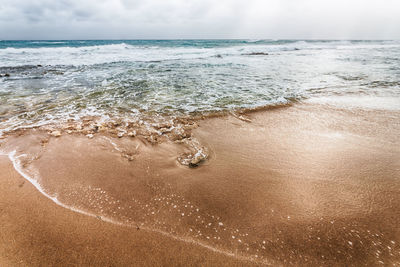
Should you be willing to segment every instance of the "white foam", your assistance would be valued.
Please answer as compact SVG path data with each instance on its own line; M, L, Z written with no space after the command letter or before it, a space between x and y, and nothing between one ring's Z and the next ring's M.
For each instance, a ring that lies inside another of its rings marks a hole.
M332 96L328 97L319 97L311 98L305 101L306 102L316 104L326 104L340 107L361 108L365 109L386 110L400 110L400 98L392 97L385 97L363 96Z
M11 48L0 49L0 58L2 66L36 65L38 64L47 65L72 65L76 66L100 64L127 61L155 61L181 59L191 59L215 56L218 52L213 48L208 49L184 47L149 47L135 46L124 43L119 44L112 44L92 46L72 47L50 47L28 48Z

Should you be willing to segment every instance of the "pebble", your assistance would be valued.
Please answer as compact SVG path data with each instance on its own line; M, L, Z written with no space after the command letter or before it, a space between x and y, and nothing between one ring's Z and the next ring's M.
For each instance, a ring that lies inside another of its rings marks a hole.
M57 137L61 136L61 132L57 130L53 131L49 134L55 137Z
M133 132L129 132L127 135L130 137L135 137L137 135L136 131L131 131Z

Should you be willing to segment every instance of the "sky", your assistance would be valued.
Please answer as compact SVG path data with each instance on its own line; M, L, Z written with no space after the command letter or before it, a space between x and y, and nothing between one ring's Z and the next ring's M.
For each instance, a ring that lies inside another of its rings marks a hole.
M147 39L223 39L227 38L252 39L400 39L400 0L0 0L0 39Z

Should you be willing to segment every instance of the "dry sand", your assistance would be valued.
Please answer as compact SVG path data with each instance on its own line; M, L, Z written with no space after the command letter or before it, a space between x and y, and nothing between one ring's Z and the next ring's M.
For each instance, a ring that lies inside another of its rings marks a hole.
M86 265L107 266L146 265L251 265L255 264L286 265L400 265L400 111L348 109L311 104L299 104L294 106L245 114L246 121L234 116L221 117L200 121L200 127L194 131L194 136L209 149L210 158L197 168L188 168L177 163L176 157L185 151L184 146L168 142L154 146L138 137L115 138L97 135L92 139L76 135L65 135L51 138L39 131L31 131L20 136L10 136L2 146L5 151L16 149L16 155L28 154L18 158L23 172L38 180L46 194L67 206L96 216L90 217L59 206L38 192L32 185L17 174L6 157L0 157L0 204L1 226L0 264L8 266Z

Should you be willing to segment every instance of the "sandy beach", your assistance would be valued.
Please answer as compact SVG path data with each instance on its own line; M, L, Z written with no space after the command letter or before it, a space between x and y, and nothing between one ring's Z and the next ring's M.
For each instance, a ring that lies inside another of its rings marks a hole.
M34 187L16 172L7 157L0 156L1 180L0 212L1 224L0 238L1 242L0 251L0 266L166 266L198 265L205 266L232 266L255 265L250 262L231 257L191 243L179 241L173 238L149 231L107 223L95 218L77 213L56 205L37 191Z
M199 120L199 127L193 130L192 136L208 150L209 158L194 169L178 164L177 157L188 149L184 145L168 141L153 145L139 136L120 138L99 133L92 138L77 134L63 134L59 137L54 137L40 130L31 130L8 136L0 147L6 156L0 156L0 206L1 230L0 261L2 266L62 266L193 265L197 266L308 265L358 266L363 265L400 265L400 137L399 110L367 109L302 103L286 107ZM21 173L38 183L35 188ZM9 158L14 160L14 168Z

